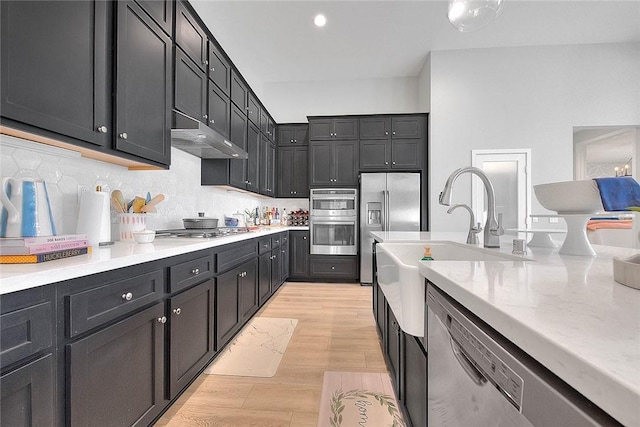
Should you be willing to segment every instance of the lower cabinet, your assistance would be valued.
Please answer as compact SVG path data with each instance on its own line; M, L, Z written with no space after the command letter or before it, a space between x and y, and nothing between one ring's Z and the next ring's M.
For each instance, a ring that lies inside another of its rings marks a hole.
M242 323L245 323L243 321L251 317L258 309L258 304L259 300L258 295L258 261L255 258L251 261L247 262L241 266L242 270L239 276L239 287L240 315Z
M315 279L332 280L342 280L349 281L358 279L358 257L347 255L310 255L309 262L309 275Z
M267 252L259 256L258 264L258 282L259 304L262 305L270 297L272 293L271 286L271 252Z
M148 425L164 407L163 392L165 379L164 370L165 338L165 327L166 321L164 304L158 303L130 317L66 346L67 364L66 380L69 406L68 421L71 426L99 426Z
M167 396L170 400L178 394L209 361L213 356L215 351L214 332L214 280L210 279L168 299L169 316L168 330L169 350L168 357L169 375Z
M290 247L289 262L289 280L309 280L309 254L310 250L309 241L309 231L305 230L293 230L289 232L289 243Z
M387 357L390 373L398 397L401 401L403 398L402 388L403 384L401 372L401 347L402 343L401 336L401 329L393 313L387 304L387 311L386 342L385 353Z
M289 242L289 237L288 233L282 233L281 242L280 252L281 272L280 283L284 283L287 279L289 275L289 269L290 257L289 253L290 249Z

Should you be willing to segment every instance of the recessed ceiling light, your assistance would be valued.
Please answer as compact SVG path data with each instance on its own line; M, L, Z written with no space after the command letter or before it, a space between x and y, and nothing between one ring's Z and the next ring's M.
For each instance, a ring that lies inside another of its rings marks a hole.
M325 16L321 14L319 14L315 16L314 20L314 24L318 27L322 27L326 24L326 20L327 21Z

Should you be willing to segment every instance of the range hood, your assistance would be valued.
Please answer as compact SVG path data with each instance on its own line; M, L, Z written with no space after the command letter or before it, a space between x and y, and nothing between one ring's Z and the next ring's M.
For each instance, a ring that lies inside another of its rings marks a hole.
M248 159L248 153L240 147L234 144L218 132L210 128L200 121L173 109L173 124L171 132L171 142L172 146L204 159L218 159L222 158L239 159Z

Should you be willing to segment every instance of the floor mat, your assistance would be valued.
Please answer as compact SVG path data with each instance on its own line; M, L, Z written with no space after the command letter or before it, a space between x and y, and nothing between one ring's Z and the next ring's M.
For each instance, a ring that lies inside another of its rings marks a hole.
M204 372L206 374L263 377L271 377L275 374L298 321L297 319L260 317L254 317L243 329L239 334L227 347L224 351Z
M394 395L389 375L377 373L337 372L325 372L324 375L318 423L318 427L345 427L349 426L366 427L405 427L402 416Z

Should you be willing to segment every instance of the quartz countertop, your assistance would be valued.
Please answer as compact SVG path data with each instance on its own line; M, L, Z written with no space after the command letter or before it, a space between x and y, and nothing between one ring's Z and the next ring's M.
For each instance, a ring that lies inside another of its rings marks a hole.
M5 264L0 267L0 295L103 272L210 248L289 230L308 230L308 227L298 226L290 227L266 227L247 233L241 233L223 237L203 239L199 238L156 238L152 243L144 244L138 244L134 242L117 242L113 245L104 247L94 247L91 254L36 264Z
M419 263L419 272L468 309L624 425L640 425L640 291L619 284L613 280L612 256L626 257L640 253L640 250L593 245L598 256L586 257L559 255L558 249L528 248L528 256L534 261L423 261ZM378 236L381 242L396 242L442 240L436 233L395 233ZM510 253L511 244L503 243L501 251ZM455 241L464 242L465 236Z

